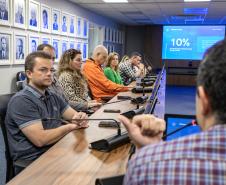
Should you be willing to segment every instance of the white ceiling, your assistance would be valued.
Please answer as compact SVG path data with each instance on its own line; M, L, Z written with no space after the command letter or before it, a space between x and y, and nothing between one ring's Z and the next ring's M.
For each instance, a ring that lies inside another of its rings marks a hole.
M184 0L128 0L130 3L105 3L101 0L70 0L78 5L96 13L101 15L106 16L120 23L128 25L139 25L162 24L226 24L226 0L213 0L210 2L201 2L185 3ZM197 8L208 8L207 12L203 14L197 13L190 13L188 14L184 13L184 8L195 8L197 11Z

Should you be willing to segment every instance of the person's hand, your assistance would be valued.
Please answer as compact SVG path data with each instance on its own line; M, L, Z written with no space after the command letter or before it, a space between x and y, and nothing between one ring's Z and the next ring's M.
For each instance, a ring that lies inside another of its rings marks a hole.
M129 85L125 87L131 88L131 89L135 87L134 85Z
M102 103L95 101L97 100L91 100L93 101L89 101L88 104L88 108L97 107L101 106L102 104Z
M72 123L74 123L77 127L76 126L77 129L82 128L87 128L88 126L88 121L83 120L85 121L79 121L73 120L74 119L88 119L88 118L87 114L82 112L79 112L75 114L72 119L72 120Z
M130 137L133 141L135 145L139 148L146 145L150 144L154 144L160 142L163 135L163 133L165 129L165 121L156 117L152 115L138 115L133 118L132 122L131 124L130 120L123 116L119 116L119 121L123 123L123 124L126 128L128 132Z

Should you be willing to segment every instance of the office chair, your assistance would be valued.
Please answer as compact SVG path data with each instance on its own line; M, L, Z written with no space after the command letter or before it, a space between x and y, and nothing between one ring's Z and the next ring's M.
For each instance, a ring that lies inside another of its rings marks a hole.
M14 94L9 94L5 95L1 95L0 98L0 123L4 139L5 145L5 153L7 165L6 174L6 181L9 181L13 176L13 163L10 157L9 148L8 143L6 130L4 122L7 109L7 106L10 99Z
M17 91L19 91L23 89L24 87L24 82L26 79L26 75L24 71L19 71L16 75L16 83Z
M115 96L103 96L105 97L101 97L101 101L105 103L106 102L107 102L113 98ZM90 84L87 84L88 88L88 94L91 99L94 100L94 95L93 97L92 91L89 85Z
M9 94L3 95L0 96L0 124L2 131L5 144L5 153L7 165L6 176L6 181L8 181L12 178L13 178L15 174L14 171L14 166L15 166L19 167L23 169L30 164L30 162L24 161L15 161L14 163L10 156L9 147L8 139L7 136L7 132L5 124L5 119L8 103L11 98L14 94L13 92L13 94Z
M103 178L97 178L95 184L96 185L122 185L123 183L124 175L117 175L119 176L114 176Z

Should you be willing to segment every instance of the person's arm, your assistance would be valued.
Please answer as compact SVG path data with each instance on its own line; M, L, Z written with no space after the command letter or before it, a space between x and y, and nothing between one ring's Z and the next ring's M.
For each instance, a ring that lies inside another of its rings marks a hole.
M113 72L110 68L105 68L104 71L105 76L110 80L115 83L116 82L115 79Z
M60 139L65 135L71 131L75 129L81 128L75 124L69 124L61 126L57 128L45 130L42 125L42 122L40 121L35 121L31 124L21 129L21 130L23 133L35 146L40 147L41 147L52 144L59 140Z
M63 89L64 93L68 100L70 104L74 105L81 108L86 109L88 108L88 102L87 102L83 99L78 96L78 95L76 94L80 92L75 92L79 90L77 86L75 85L78 83L75 83L73 78L70 74L64 73L62 73L59 77L58 81Z
M88 80L89 81L93 84L95 84L95 87L98 89L100 89L105 92L117 92L126 91L129 89L126 86L120 85L113 82L107 79L104 74L100 69L96 67L86 66L86 63L83 69L84 70L84 74Z
M163 133L165 129L165 121L162 119L160 119L152 115L138 115L133 118L132 122L130 122L130 120L123 116L120 116L119 119L123 124L126 128L128 132L130 137L133 141L135 145L139 148L149 144L155 144L161 142L162 140Z
M29 98L25 96L18 96L14 98L13 98L11 102L9 104L8 111L9 109L8 116L12 122L13 122L18 126L23 133L35 146L40 147L54 143L57 141L69 132L75 129L79 128L81 127L75 124L69 124L50 129L44 129L42 122L43 117L42 117L37 105L34 101ZM64 106L61 107L61 111L67 112L64 109L68 106L63 100L59 98L59 103L63 105L64 102Z

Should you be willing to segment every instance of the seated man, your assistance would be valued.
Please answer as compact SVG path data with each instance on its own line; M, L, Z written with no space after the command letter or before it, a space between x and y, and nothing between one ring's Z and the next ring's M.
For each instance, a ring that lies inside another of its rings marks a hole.
M131 55L129 60L124 62L122 62L119 64L119 68L120 74L122 78L124 85L127 85L133 81L138 77L141 77L143 74L143 70L140 66L141 59L141 55L137 52L133 52Z
M141 115L134 117L132 123L126 118L121 116L120 119L127 129L131 138L140 150L137 153L129 163L128 169L124 180L124 184L134 185L143 184L221 184L225 184L226 170L226 113L226 87L225 83L226 75L226 39L216 44L206 52L205 56L199 67L197 79L196 110L196 115L198 123L204 132L185 137L168 142L162 142L161 140L165 126L164 120L155 117L151 115Z
M25 60L25 70L28 82L25 88L12 97L8 105L8 107L5 122L7 130L11 156L14 161L19 160L30 161L34 160L47 150L55 143L64 136L75 129L84 128L88 126L86 121L72 121L68 124L62 123L61 117L66 120L87 118L86 114L81 112L77 112L68 105L62 98L48 90L48 88L52 82L53 65L51 61L51 56L44 52L37 51L39 52L34 52L28 55ZM15 172L16 174L23 169L15 167Z
M114 83L106 78L103 71L101 67L105 62L107 58L108 54L107 50L104 46L100 45L94 49L93 53L93 57L87 60L83 68L83 72L88 81L88 84L94 97L94 99L100 101L102 97L113 96L120 92L124 91L128 91L128 87Z

